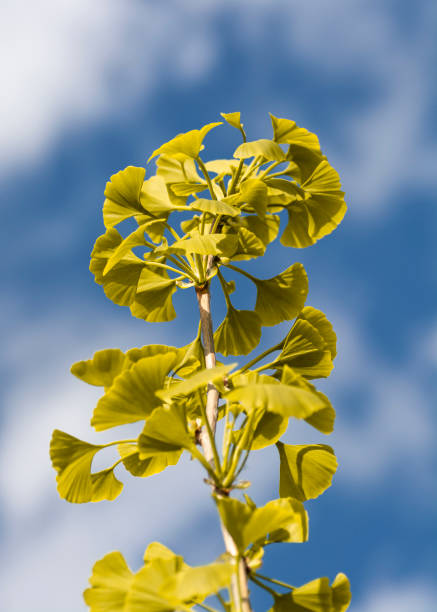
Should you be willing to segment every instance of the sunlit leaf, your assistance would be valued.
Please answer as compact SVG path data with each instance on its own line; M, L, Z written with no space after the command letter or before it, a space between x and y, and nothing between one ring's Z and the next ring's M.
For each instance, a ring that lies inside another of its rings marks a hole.
M182 451L180 450L167 453L161 453L158 455L152 456L145 459L140 459L139 449L136 443L125 443L117 445L118 450L123 462L125 469L134 476L139 477L148 477L161 472L169 466L176 465L181 455Z
M301 517L294 509L287 499L282 498L268 502L265 506L258 508L254 508L234 498L221 498L216 500L222 521L234 540L239 551L243 553L248 546L259 541L263 541L267 538L268 534L277 532L282 529L290 528L290 524L296 522L301 523Z
M218 175L232 175L237 168L239 163L236 159L219 159L217 160L212 160L205 163L207 170Z
M177 361L177 353L168 353L140 359L131 368L120 373L115 379L111 387L99 401L94 411L91 424L97 431L145 419L161 403L155 392L163 387L165 378L172 369Z
M84 591L84 596L85 602L90 608L90 612L124 612L124 606L127 594L133 580L133 575L121 553L117 551L108 554L94 564L91 576L89 580L91 587Z
M280 217L276 215L268 215L261 219L256 215L249 215L241 218L241 225L257 236L258 239L261 240L266 248L277 236L280 224Z
M284 173L292 177L300 184L304 183L311 175L322 160L327 158L314 150L299 145L291 144L289 147L286 157L291 162Z
M179 160L183 161L187 158L196 158L201 150L203 140L207 133L215 127L222 124L220 121L215 123L210 123L199 129L192 130L188 132L179 134L174 138L163 145L154 151L148 160L149 161L158 155L164 154L171 157L175 157Z
M158 543L152 543L146 551L144 556L145 564L135 575L128 594L126 600L124 612L143 612L146 610L152 612L172 612L176 610L186 610L187 608L183 606L178 598L172 598L166 594L161 592L161 588L167 580L186 567L183 561L182 557L176 555L171 551Z
M332 325L323 312L312 307L307 306L302 309L299 315L299 318L308 321L319 333L325 342L326 347L331 353L332 359L334 359L337 353L336 346L336 342L337 338Z
M281 442L277 442L280 459L280 484L279 491L281 497L292 497L302 501L316 498L331 485L332 478L337 468L337 461L333 450L330 446L318 444L308 445L285 445Z
M140 202L143 210L152 216L159 217L166 213L169 213L177 208L170 198L166 183L162 176L153 176L144 182L140 194Z
M103 207L103 219L106 228L110 228L124 220L133 216L139 212L144 212L140 202L140 194L146 172L144 168L130 166L111 176L110 181L106 184L105 195L106 198Z
M287 119L276 117L270 113L274 135L274 140L279 143L282 143L298 145L306 148L320 155L321 153L318 137L304 128L298 127L294 121Z
M234 368L236 364L232 364L222 365L207 369L202 369L191 376L180 382L176 382L166 389L161 389L155 394L165 402L177 397L182 397L189 394L195 390L205 386L208 382L216 382L222 379Z
M212 215L226 215L232 217L240 215L240 211L239 209L224 202L219 200L213 200L203 199L199 198L190 204L190 209L198 211L206 212Z
M260 410L278 413L284 417L306 418L315 412L325 407L325 405L321 398L315 393L309 390L283 383L280 383L273 378L268 376L259 377L260 382L242 386L237 386L226 394L226 399L233 402L240 402L249 413L255 410Z
M230 586L231 578L234 570L231 563L219 562L215 562L208 565L193 567L188 567L175 574L164 583L161 588L161 592L171 597L178 598L182 601L188 602L195 601L202 601L208 596Z
M295 372L304 376L310 379L330 376L333 367L331 351L329 350L325 341L316 328L308 321L304 319L298 318L286 338L281 352L273 362L271 367L280 369L285 365L291 367Z
M281 161L285 160L285 156L284 152L276 142L266 139L261 139L244 143L238 146L233 156L238 159L244 159L261 156L268 161Z
M166 155L160 155L156 162L157 170L156 174L164 179L166 183L171 184L188 182L189 183L204 183L206 187L206 182L200 176L198 173L193 159L186 159L182 161Z
M138 280L145 264L140 259L130 252L123 257L109 273L103 276L103 271L109 258L112 256L116 248L121 244L123 239L116 229L109 228L106 233L98 238L91 253L90 270L94 275L95 282L103 286L104 291L108 298L117 304L123 306L130 305L133 301L135 297Z
M252 450L258 450L271 445L278 441L288 428L288 418L273 412L265 412L256 426L254 437L251 447Z
M84 503L92 501L113 500L119 495L123 487L122 483L115 478L112 468L91 474L91 466L95 454L105 446L88 444L60 430L54 430L50 446L50 455L53 467L57 472L58 491L61 497L72 503Z
M142 271L138 280L137 291L133 302L130 307L132 315L150 322L163 322L173 320L176 316L172 301L172 295L177 290L176 281L169 278L165 270L156 268L153 272L148 265Z
M215 346L217 351L225 356L232 355L245 355L249 353L259 344L261 336L261 323L259 317L255 312L246 310L237 310L232 305L228 305L227 313L225 318L217 329L214 335Z
M295 263L277 276L266 280L254 279L257 287L257 297L255 309L261 320L263 325L271 326L279 323L285 320L290 320L295 318L303 308L308 292L308 279L304 267L299 263Z
M114 251L107 261L103 273L105 275L131 251L131 249L137 246L146 246L148 241L145 237L145 233L147 229L147 224L143 224L123 240L114 250Z
M232 261L238 261L252 259L263 255L265 251L265 246L261 239L254 233L242 225L238 230L238 240L236 249L232 256Z
M289 203L287 207L289 218L288 223L281 238L281 243L285 246L291 246L297 248L302 248L313 244L318 240L332 232L342 220L347 208L344 201L338 174L326 160L322 160L311 175L301 186L305 194L305 199Z
M180 182L171 184L170 188L173 193L177 196L187 196L207 190L207 182L201 182L200 183L194 182L190 182L184 181L186 182Z
M314 580L299 587L294 589L289 593L275 597L275 603L270 612L344 612L348 609L351 599L350 586L347 577L343 574L338 574L331 587L329 584L329 579L325 577Z
M266 215L268 202L267 187L265 183L261 180L254 178L244 181L240 186L240 191L237 195L238 199L238 203L244 203L254 210L261 219Z
M334 428L335 412L328 398L324 394L320 392L307 380L286 365L282 368L281 377L281 381L285 384L293 385L317 395L322 404L321 408L305 419L306 422L323 433L328 434L332 433Z
M71 367L71 373L81 380L91 385L100 386L107 388L111 386L114 379L121 371L125 366L127 358L125 354L119 349L106 349L96 352L90 360L76 362Z
M222 255L226 257L231 257L236 250L238 239L237 235L233 234L212 234L202 235L194 230L187 239L174 242L171 246L170 251L174 253L189 254L196 253L202 255Z
M220 113L221 115L229 125L240 130L243 129L243 125L241 122L241 113L239 112L234 112L230 113Z
M138 439L138 446L140 459L146 459L150 457L162 454L166 456L171 453L191 448L194 444L187 430L185 416L181 407L174 405L172 406L161 406L155 409L151 415L147 420L144 428Z
M280 542L285 543L302 543L308 541L309 529L309 523L308 514L305 509L303 503L291 497L284 498L288 503L292 512L289 522L284 524L278 529L269 533L268 537L263 544L264 545Z

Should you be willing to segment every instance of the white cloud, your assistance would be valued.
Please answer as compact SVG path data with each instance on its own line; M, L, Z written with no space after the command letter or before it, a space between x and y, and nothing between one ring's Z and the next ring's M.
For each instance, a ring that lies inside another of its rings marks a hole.
M31 4L16 0L3 6L0 58L5 89L0 104L0 115L4 116L0 154L4 173L24 163L39 160L48 152L61 134L77 125L91 125L126 111L140 99L145 105L161 83L175 82L185 87L187 83L209 73L213 76L213 69L227 42L216 26L225 12L231 13L240 38L258 63L264 46L272 34L283 49L283 57L297 58L310 74L324 74L343 82L361 75L371 90L370 102L343 114L337 120L347 151L337 150L333 156L342 173L351 204L358 213L378 214L401 188L419 182L424 187L434 185L433 160L436 152L427 130L427 125L432 83L428 76L433 54L433 3L423 3L418 14L418 23L407 38L399 28L388 3L313 0L304 4L290 1L277 2L274 8L268 1L244 0L238 4L188 0L183 3L161 3L114 0L100 0L90 3L85 0L38 0ZM276 91L269 91L261 96L262 103L275 101ZM250 115L258 102L251 99ZM264 79L262 71L257 78Z
M365 597L363 602L352 603L351 608L354 612L433 612L435 609L435 604L437 597L437 592L434 585L417 579L382 585L380 585L371 590L369 595Z

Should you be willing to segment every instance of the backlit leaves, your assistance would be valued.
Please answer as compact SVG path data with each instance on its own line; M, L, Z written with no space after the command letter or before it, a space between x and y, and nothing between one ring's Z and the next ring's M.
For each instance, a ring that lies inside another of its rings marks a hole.
M84 595L85 602L90 608L90 612L124 612L125 608L125 602L127 593L132 583L134 575L128 567L124 558L120 552L116 551L106 555L93 566L92 574L89 580L91 587L85 590Z
M214 339L216 350L220 353L226 356L231 355L245 355L249 353L259 344L261 336L261 323L259 317L255 312L246 310L238 310L229 304L226 316L214 334Z
M182 449L189 449L193 444L191 437L187 431L185 416L183 410L180 406L161 406L155 409L151 415L147 420L144 428L138 439L139 459L145 459L162 454L167 455L178 451Z
M111 386L114 379L123 369L127 360L125 354L119 349L104 349L95 353L92 359L84 361L79 361L72 365L71 370L72 374L81 380L91 385L100 386L107 388Z
M157 406L161 403L155 392L163 387L165 378L177 362L177 353L169 353L142 358L131 367L118 375L109 389L99 401L95 409L91 422L92 426L98 431L104 430L113 427L142 420L149 416Z
M281 352L273 362L272 367L282 371L284 364L292 368L295 372L304 376L310 379L330 376L329 375L333 368L331 348L334 346L331 335L328 333L330 345L319 332L317 328L304 318L298 317L289 333L285 339ZM318 326L319 324L319 319L313 319ZM325 320L321 322L325 325Z
M286 270L273 278L264 280L258 279L253 279L257 287L257 296L255 308L255 312L259 315L263 325L272 326L284 321L293 319L299 314L303 307L308 293L308 279L304 267L300 263L295 263Z
M275 603L270 612L344 612L348 609L351 599L350 585L347 577L343 574L338 574L332 584L333 585L329 585L329 579L325 577L314 580L299 587L294 589L289 593L275 597Z
M167 453L162 452L156 455L141 459L139 449L137 443L124 443L117 446L119 453L122 458L122 462L126 470L135 477L148 477L161 472L169 466L176 465L182 452L181 450L171 451Z
M316 498L331 485L332 478L337 468L337 461L333 450L330 446L318 444L308 445L287 445L277 442L280 459L280 497L292 497L302 501Z
M341 186L338 174L326 160L322 160L311 175L300 187L304 193L304 199L299 194L295 197L291 196L287 209L289 217L288 223L281 237L281 243L285 246L289 246L297 248L303 248L311 245L321 238L329 234L336 228L343 218L347 208L343 198L344 193L340 190Z
M217 561L208 565L195 567L188 566L182 558L158 542L152 542L144 553L144 565L137 573L132 573L122 555L118 552L109 553L94 565L90 583L91 587L84 592L84 599L92 612L142 612L146 610L157 612L166 612L191 610L193 605L201 602L210 595L229 587L233 570L232 565L226 561Z
M164 154L182 161L188 158L197 158L202 147L202 143L207 133L215 127L222 124L220 121L215 123L210 123L199 129L192 130L188 132L179 134L177 136L154 151L148 160L149 161L158 155Z
M259 376L259 382L246 385L237 386L226 394L226 398L232 402L238 402L242 404L246 411L260 410L274 412L285 417L306 418L321 409L325 407L323 400L315 393L309 390L301 388L295 385L280 383L273 378L268 376Z
M123 487L122 483L115 478L112 468L91 474L91 467L95 454L105 446L90 444L61 431L54 430L50 446L50 455L53 466L57 473L58 492L61 497L72 503L83 503L92 501L113 500L119 495Z
M274 140L279 143L284 143L302 146L318 154L321 154L318 137L314 134L303 128L298 127L294 121L287 119L275 117L274 115L270 114L274 135Z
M285 156L284 152L276 142L266 139L260 139L255 141L243 143L238 147L234 153L234 157L238 159L245 159L253 157L261 157L268 161L281 161L285 160Z
M110 228L124 220L137 214L144 211L140 203L140 194L146 172L144 168L129 166L127 168L111 176L111 180L107 183L105 191L105 200L103 208L103 216L105 227Z
M274 500L259 508L241 502L233 498L218 498L216 502L224 525L231 535L239 551L243 553L249 545L257 543L264 544L270 534L276 534L284 529L284 537L288 538L286 534L292 525L297 525L297 529L302 531L302 516L301 507L296 509L297 505L284 498Z

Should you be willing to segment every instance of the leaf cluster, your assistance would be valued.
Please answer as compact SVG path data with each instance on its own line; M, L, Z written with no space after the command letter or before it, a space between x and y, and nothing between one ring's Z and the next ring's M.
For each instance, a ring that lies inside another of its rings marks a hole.
M274 597L273 610L343 612L350 603L348 580L340 574L331 585L326 577L297 588L279 582L288 592L276 593L259 572L265 547L276 542L300 543L308 540L308 517L303 503L320 495L328 488L338 465L332 448L324 444L292 445L281 442L291 419L303 420L323 434L332 433L336 413L327 397L311 381L329 376L336 354L336 334L324 313L306 304L309 282L303 265L296 262L267 279L257 278L237 263L264 256L267 248L279 235L283 246L298 248L308 247L335 229L347 210L337 173L322 154L317 137L292 121L272 116L273 138L248 141L239 113L222 114L226 123L240 131L243 140L231 158L206 161L201 157L206 135L221 124L213 123L177 136L154 151L148 161L156 160L156 174L132 165L113 175L106 186L103 208L104 234L97 239L91 254L90 271L113 303L129 307L132 315L150 322L165 322L176 318L172 295L181 290L208 296L211 282L218 283L227 305L226 315L209 340L205 336L205 313L200 312L200 323L193 341L185 347L149 345L129 350L107 349L73 365L71 372L85 383L102 387L102 393L90 421L96 432L138 422L137 436L99 445L91 444L59 430L53 432L50 451L60 496L73 504L116 499L124 486L114 473L119 465L135 477L149 477L177 464L184 451L203 466L224 529L233 542L234 552L205 567L193 568L164 546L153 542L146 550L143 567L134 575L119 552L110 553L96 563L85 598L92 611L189 610L196 606L211 610L204 600L215 593L224 610L240 610L233 586L242 563L247 577ZM259 508L247 494L241 500L229 494L251 484L239 479L251 452L275 445L279 455L279 498ZM249 355L258 347L263 327L270 327L290 320L290 329L281 342L251 357L244 365L215 363L215 350L224 357ZM235 308L231 296L240 286L226 278L228 269L249 279L256 289L256 299L250 310ZM118 452L118 460L104 470L93 471L94 456L110 446ZM220 447L215 432L215 420L223 420L223 435ZM217 399L214 417L210 415L211 391ZM205 436L212 451L212 459L203 452ZM221 593L224 588L234 593L228 602ZM280 233L282 212L286 213L286 225Z

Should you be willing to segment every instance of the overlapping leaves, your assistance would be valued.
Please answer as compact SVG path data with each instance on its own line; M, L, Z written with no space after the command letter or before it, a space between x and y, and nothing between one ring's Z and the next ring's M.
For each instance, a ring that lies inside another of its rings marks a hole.
M121 553L113 552L106 555L94 565L89 588L84 591L84 598L91 612L142 612L147 609L156 612L169 612L173 610L191 610L194 605L203 601L209 596L229 587L233 568L229 562L217 561L208 565L193 567L186 564L182 558L160 543L152 542L145 551L143 567L135 573L131 571Z

